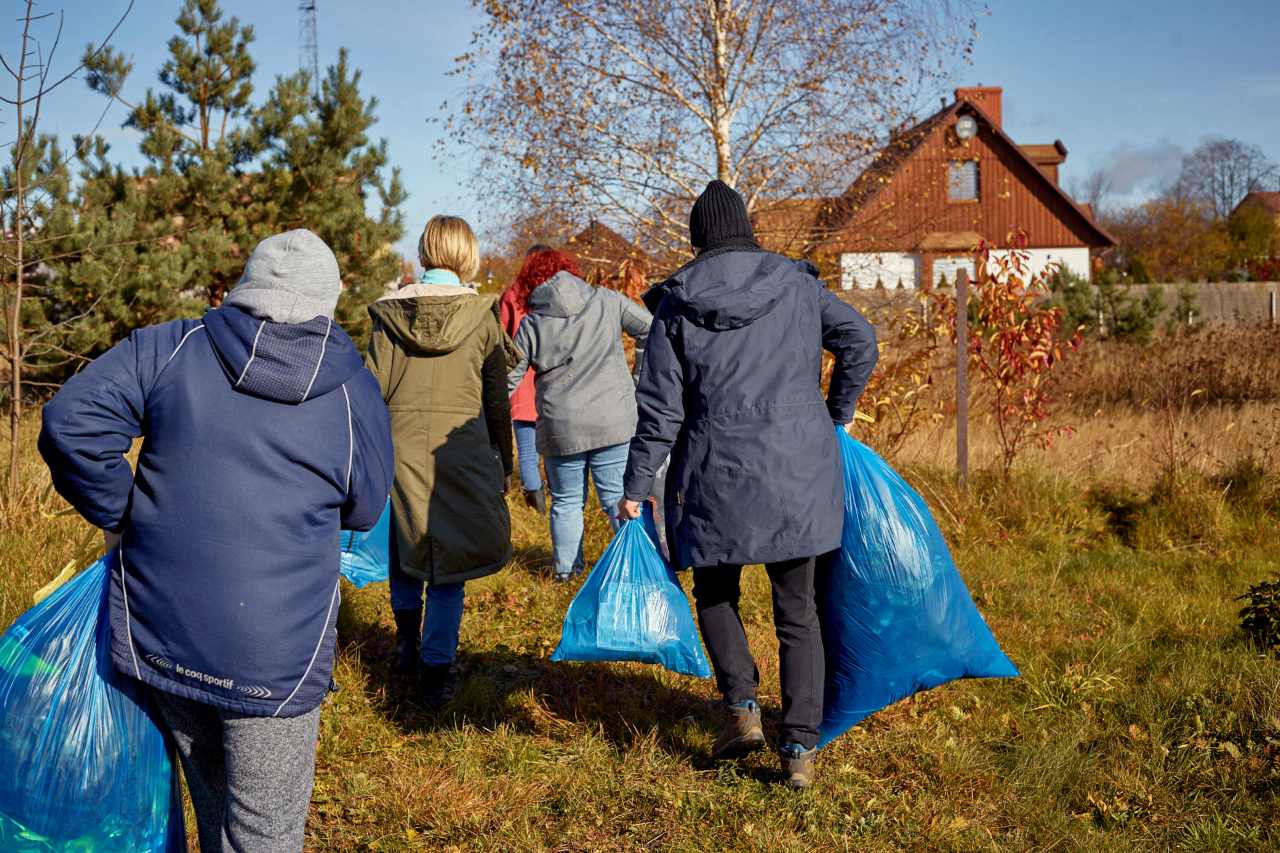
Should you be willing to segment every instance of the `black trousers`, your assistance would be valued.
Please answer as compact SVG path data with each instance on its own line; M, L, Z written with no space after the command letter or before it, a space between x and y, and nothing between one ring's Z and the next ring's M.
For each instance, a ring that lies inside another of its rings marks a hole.
M825 659L815 597L815 558L811 557L770 564L765 567L771 582L775 630L779 645L782 700L782 744L797 743L808 750L816 746L822 711ZM709 653L719 691L730 705L756 699L759 673L749 648L739 613L741 566L722 565L694 569L693 593L701 631Z

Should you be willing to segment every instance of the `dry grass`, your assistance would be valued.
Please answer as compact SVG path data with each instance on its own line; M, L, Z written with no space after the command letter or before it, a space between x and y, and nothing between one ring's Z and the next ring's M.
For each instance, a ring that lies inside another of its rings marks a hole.
M884 710L822 753L818 787L797 795L777 787L774 758L766 754L718 767L707 760L716 720L712 685L640 665L563 665L547 661L573 590L549 582L546 522L512 501L517 560L505 572L470 586L462 636L463 689L444 714L426 714L387 671L393 629L384 586L344 591L336 680L343 686L325 707L307 848L317 850L674 850L831 851L874 850L1268 850L1280 847L1280 662L1255 653L1237 631L1235 595L1280 567L1280 480L1266 438L1279 419L1274 403L1252 402L1242 407L1199 407L1178 423L1187 435L1175 450L1186 463L1170 474L1161 412L1125 406L1091 414L1067 413L1078 428L1072 439L1022 458L1009 481L979 471L963 494L952 485L950 432L916 435L896 463L929 500L978 605L1024 677L1014 681L954 683ZM33 488L0 532L0 625L9 623L72 553L84 527L75 518L44 518L35 500L48 477L28 458ZM779 711L777 665L765 579L749 571L742 612L761 670L767 729L773 733ZM589 517L587 555L593 559L608 540L603 516ZM993 440L979 418L974 434L974 460L995 459Z
M1195 404L1201 406L1255 402L1280 402L1280 326L1213 326L1157 337L1149 343L1118 341L1090 342L1081 358L1075 361L1063 388L1081 411L1125 406L1141 408L1158 407L1188 399L1196 391Z
M1222 405L1165 410L1124 406L1085 413L1067 409L1055 421L1071 426L1072 433L1055 441L1049 449L1028 449L1016 464L1020 470L1044 472L1056 477L1091 482L1123 482L1138 487L1150 486L1164 471L1176 463L1208 477L1247 457L1280 461L1280 403L1253 402L1238 406ZM896 465L955 471L955 423L945 420L922 429L912 436L894 459ZM970 464L975 468L994 466L1000 458L1000 446L989 419L980 410L971 421Z

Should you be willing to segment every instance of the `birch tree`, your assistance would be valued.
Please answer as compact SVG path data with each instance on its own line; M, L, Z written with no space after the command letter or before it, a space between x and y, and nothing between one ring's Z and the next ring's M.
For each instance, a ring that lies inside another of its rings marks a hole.
M474 155L477 192L498 211L533 205L557 208L581 222L594 215L659 247L685 247L688 204L713 177L739 189L752 213L793 200L831 197L844 189L893 127L905 124L972 47L973 29L969 0L494 0L474 0L485 16L469 52L457 58L457 74L467 80L461 100L444 106L448 131L442 155Z

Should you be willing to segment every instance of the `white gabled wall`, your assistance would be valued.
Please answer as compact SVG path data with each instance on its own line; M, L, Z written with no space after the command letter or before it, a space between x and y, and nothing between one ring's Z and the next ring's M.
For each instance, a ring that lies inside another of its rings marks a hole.
M886 289L896 289L900 280L903 287L913 289L920 286L921 262L918 253L900 252L883 252L879 253L845 253L840 256L841 289L845 290L874 288L879 279ZM1041 273L1051 264L1057 264L1090 281L1090 253L1088 248L1024 249L1028 257L1029 274L1034 275ZM965 268L972 278L975 272L972 256L957 255L935 257L933 264L934 285L944 273L949 284L954 284L957 269ZM993 261L1008 253L1004 250L997 250L990 253Z
M1034 276L1042 272L1052 263L1079 275L1086 281L1090 281L1090 253L1088 248L1051 248L1049 249L1034 249L1024 250L1028 256L1029 273ZM1003 250L990 253L993 261L1008 253Z
M906 252L884 252L880 253L845 253L840 256L841 286L843 290L874 288L878 279L886 289L896 289L900 281L903 288L916 289L919 284L919 260L917 254Z

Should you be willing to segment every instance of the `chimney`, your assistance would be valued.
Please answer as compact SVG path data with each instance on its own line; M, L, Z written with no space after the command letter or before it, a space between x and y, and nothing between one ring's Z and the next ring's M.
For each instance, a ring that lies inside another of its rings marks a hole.
M976 86L978 87L960 87L955 89L955 97L957 101L965 100L978 106L990 119L997 128L1002 128L1002 87Z

